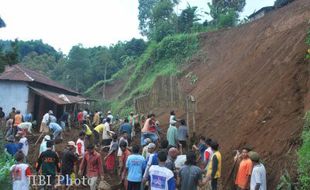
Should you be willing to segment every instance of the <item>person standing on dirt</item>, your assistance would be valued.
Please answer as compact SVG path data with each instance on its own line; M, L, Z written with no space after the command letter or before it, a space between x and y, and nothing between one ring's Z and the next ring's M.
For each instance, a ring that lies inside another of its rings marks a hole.
M131 137L133 125L128 122L130 121L126 118L125 117L124 121L123 125L122 123L119 129L119 134L123 134L125 132L127 133L129 142L131 142Z
M80 165L79 172L79 176L82 176L85 170L86 174L86 175L90 181L90 190L96 190L97 182L98 178L104 179L103 169L101 156L95 149L94 145L90 144L87 148L87 152L86 152L84 157Z
M54 114L53 113L53 111L51 110L49 110L48 113L44 114L43 118L42 119L40 128L40 132L43 133L47 134L49 131L48 125L50 121L50 115Z
M65 111L64 111L62 115L59 120L60 120L60 124L63 130L64 131L65 131L67 127L68 130L68 125L69 113Z
M128 158L131 153L130 152L127 148L127 143L125 141L121 141L119 146L122 152L122 153L119 160L119 174L123 183L125 189L127 190L128 184L128 182L126 178L126 163Z
M154 142L156 143L158 141L158 137L156 133L155 120L155 114L150 114L146 120L142 129L141 130L141 144L143 147L144 143L144 139L149 138Z
M71 180L74 179L75 179L75 175L74 171L75 165L76 164L78 160L78 156L75 152L76 147L74 142L73 141L69 141L66 148L63 153L62 160L61 174L63 177L63 178L60 182L63 186L63 188L61 189L65 190L67 186L71 186L75 183Z
M12 179L12 189L15 190L29 190L29 177L32 175L31 170L28 164L23 163L24 159L24 153L23 155L22 151L18 151L15 155L15 159L17 163L13 165L10 169L10 171Z
M27 160L28 153L29 147L28 140L26 136L26 133L23 131L18 131L17 133L17 137L20 138L19 141L19 143L23 144L21 151L23 152L25 159L25 163Z
M110 176L114 174L115 170L116 159L118 148L118 139L117 134L113 134L112 137L112 141L110 145L109 146L109 150L108 154L104 157L105 164L107 172L111 175Z
M98 111L96 109L94 116L93 117L92 126L94 127L99 125L100 123L100 116Z
M253 164L248 154L250 150L250 149L246 147L242 149L242 152L240 156L239 151L235 157L235 162L240 162L237 173L235 181L235 183L238 189L243 190L248 190L250 186L251 173L252 171Z
M175 190L176 188L176 182L174 177L174 173L169 169L165 167L165 165L167 158L167 152L163 151L161 151L158 153L158 157L159 163L160 164L151 166L149 170L148 178L150 189L151 190Z
M175 173L176 175L175 159L176 161L178 154L179 156L179 152L177 148L173 147L171 147L168 152L167 160L166 161L165 166L173 172L176 177Z
M186 124L186 122L183 118L180 122L180 125L177 130L177 134L178 138L177 137L178 142L182 145L182 149L188 150L187 149L187 141L189 136L188 133L188 128Z
M15 116L14 115L13 130L13 134L14 136L17 134L18 128L17 130L18 125L22 123L23 121L23 117L20 111L21 110L17 110Z
M213 153L210 163L208 165L207 173L207 177L203 180L203 184L205 184L211 181L211 189L213 190L217 190L218 185L218 181L221 176L222 161L222 157L220 152L219 151L219 146L217 142L213 141L210 142Z
M213 155L213 151L211 147L212 140L209 138L206 139L206 144L207 148L204 153L204 160L205 170L207 173L208 165L211 161L211 159Z
M80 110L79 109L77 116L77 120L80 128L81 126L82 128L83 122L83 112Z
M82 114L83 118L82 116L82 122L83 124L87 124L87 116L89 111L87 110L89 109L84 109L82 113L83 115Z
M201 166L204 170L203 166L205 165L203 163L205 159L204 156L205 150L207 149L206 142L206 138L204 136L200 136L199 141L198 147L195 145L193 145L193 148L194 150L199 152L199 156L198 160L199 162L199 166Z
M253 170L251 175L250 186L250 190L267 190L266 177L266 171L264 166L260 161L260 157L258 153L252 151L252 152L249 153L249 156L253 163Z
M43 152L40 154L35 167L38 174L41 169L41 175L44 175L47 182L48 176L50 177L50 183L51 185L55 185L55 180L56 174L60 172L60 162L58 154L54 151L52 150L53 142L54 141L47 141L47 150ZM54 188L48 187L52 189Z
M197 187L203 185L202 178L202 173L201 169L197 166L196 165L196 157L195 152L191 151L189 151L186 155L186 159L185 166L183 166L180 170L178 174L177 183L178 184L180 185L180 190L197 190Z
M175 123L171 124L173 123L170 123L167 133L167 139L169 143L169 145L174 146L172 147L177 147L178 143L178 132L177 134L178 129L176 127L176 121Z
M101 134L102 134L105 127L106 126L102 123L103 124L100 124L96 126L95 127L93 131L94 137L94 143L97 147L98 146L100 145L102 140L101 139Z
M85 132L81 131L79 134L79 137L76 143L76 152L78 155L80 160L81 159L84 157L85 153L85 146L84 142L85 136Z
M14 107L12 107L12 110L9 114L9 118L14 120L16 112L16 108Z
M144 157L139 154L140 146L138 145L134 145L132 149L132 155L128 156L128 158L126 162L126 170L128 174L127 177L128 182L128 186L127 190L140 190L142 183L143 173L146 167L146 162L144 158Z
M110 130L110 124L111 120L108 116L106 119L106 122L104 123L104 127L102 135L103 142L101 143L105 146L110 145L111 141L112 141L111 134L112 134Z
M62 140L61 134L62 132L62 128L58 123L52 122L48 125L49 129L53 132L53 140L60 138Z

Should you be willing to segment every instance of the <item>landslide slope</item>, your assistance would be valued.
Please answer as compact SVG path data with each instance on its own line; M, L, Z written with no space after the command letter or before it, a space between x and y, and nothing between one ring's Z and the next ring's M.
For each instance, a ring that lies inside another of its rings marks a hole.
M260 153L267 168L269 189L275 189L280 177L286 168L292 177L296 180L296 150L300 142L300 137L302 130L305 101L304 97L307 93L308 67L304 58L307 48L305 40L309 26L310 12L310 0L298 0L287 6L275 11L256 21L233 29L203 34L201 38L202 49L200 54L193 58L187 72L192 72L197 75L198 80L194 86L188 84L188 80L184 76L181 80L184 91L195 96L198 102L198 132L219 141L223 158L223 175L222 186L226 183L233 164L233 150L240 148L245 145L252 145L256 151ZM223 189L230 189L226 185Z

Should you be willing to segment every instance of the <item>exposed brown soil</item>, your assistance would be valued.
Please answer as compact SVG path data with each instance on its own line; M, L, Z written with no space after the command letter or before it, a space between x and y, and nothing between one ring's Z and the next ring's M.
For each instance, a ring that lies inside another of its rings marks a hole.
M262 157L267 168L268 176L268 189L274 189L283 171L288 170L292 178L296 180L296 150L300 142L300 137L302 130L305 101L304 99L308 90L307 86L308 76L308 67L304 58L307 47L305 41L310 15L310 1L300 0L269 14L259 20L234 29L220 31L201 35L202 49L198 56L193 58L189 67L186 72L192 72L198 76L198 81L194 86L190 85L185 77L180 80L186 93L194 95L198 102L198 128L200 133L217 140L220 144L223 157L223 176L222 185L226 183L233 161L233 150L240 148L245 145L251 145ZM228 186L221 189L229 189Z

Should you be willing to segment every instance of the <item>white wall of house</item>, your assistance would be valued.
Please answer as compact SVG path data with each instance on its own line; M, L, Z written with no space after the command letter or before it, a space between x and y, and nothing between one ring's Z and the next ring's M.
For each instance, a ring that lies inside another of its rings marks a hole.
M27 87L27 83L23 82L7 81L0 81L0 107L2 107L6 115L7 116L11 110L12 107L14 107L18 110L20 110L23 115L28 112L27 111L28 99L29 92L29 88Z

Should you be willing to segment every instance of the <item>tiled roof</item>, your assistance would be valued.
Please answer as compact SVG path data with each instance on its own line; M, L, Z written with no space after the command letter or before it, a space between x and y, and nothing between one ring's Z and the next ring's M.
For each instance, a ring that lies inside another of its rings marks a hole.
M64 94L57 93L44 90L31 87L29 88L33 90L33 92L50 100L55 103L60 105L71 104L75 103L84 102L88 100L87 98L80 96L75 96Z
M4 72L0 75L0 80L20 81L29 82L35 82L54 87L74 93L79 94L79 93L58 83L39 73L35 71L29 69L19 64L17 64L15 65L6 67Z

